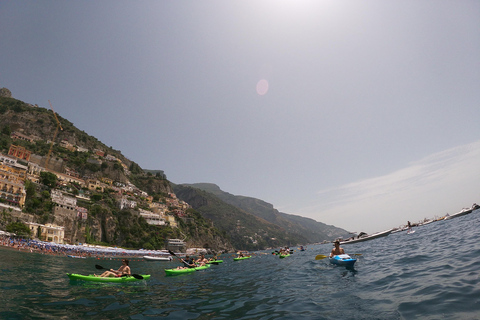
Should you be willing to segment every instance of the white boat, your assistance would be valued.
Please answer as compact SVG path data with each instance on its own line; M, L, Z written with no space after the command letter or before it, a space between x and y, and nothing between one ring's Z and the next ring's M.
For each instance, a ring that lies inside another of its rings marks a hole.
M382 237L388 236L394 229L390 229L388 230L376 233L369 235L364 235L353 239L342 241L340 243L341 245L354 243L366 241Z
M472 212L474 210L465 208L459 212L448 216L444 218L444 220L448 220L451 219L468 214Z
M424 222L423 222L420 224L418 225L421 226L425 225L435 222L435 220L428 220Z
M143 260L144 259L148 261L171 261L172 259L172 257L170 256L143 256Z

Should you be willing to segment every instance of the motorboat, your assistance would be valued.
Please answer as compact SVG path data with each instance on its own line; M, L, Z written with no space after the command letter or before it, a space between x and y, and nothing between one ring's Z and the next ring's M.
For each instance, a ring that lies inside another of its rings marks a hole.
M149 261L171 261L172 259L172 257L170 256L143 256L143 259Z
M470 208L470 209L465 208L461 210L461 211L451 215L445 217L444 220L447 220L462 216L470 213L474 210Z
M388 230L376 233L370 235L364 234L359 235L357 238L354 237L340 242L341 245L354 243L366 241L382 237L385 237L389 235L395 229L390 229Z

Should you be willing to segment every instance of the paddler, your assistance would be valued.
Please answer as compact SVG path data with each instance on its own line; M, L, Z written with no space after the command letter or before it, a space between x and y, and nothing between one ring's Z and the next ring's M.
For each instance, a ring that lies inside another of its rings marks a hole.
M208 262L214 262L218 260L218 256L216 255L215 254L212 258L208 259Z
M330 258L337 255L345 254L345 253L344 249L340 247L340 241L338 240L337 239L334 243L334 247L331 252L330 254Z
M122 266L117 270L115 270L111 269L106 271L97 277L121 277L125 275L131 275L131 271L129 265L129 260L127 259L123 259L122 262Z
M199 259L198 258L195 262L196 265L200 266L204 266L208 261L205 257L203 253L201 253Z
M185 259L179 259L186 265L184 266L178 266L177 269L181 269L194 268L198 266L195 263L194 259L189 257L189 255L186 255Z

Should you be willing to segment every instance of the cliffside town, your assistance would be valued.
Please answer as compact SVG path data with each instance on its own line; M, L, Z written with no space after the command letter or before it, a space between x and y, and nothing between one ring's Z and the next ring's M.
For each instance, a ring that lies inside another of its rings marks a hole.
M127 159L118 151L106 147L95 139L77 130L67 121L51 111L10 98L7 90L7 96L0 97L0 210L4 228L9 221L20 221L27 225L32 236L41 240L67 244L91 242L159 249L166 247L168 239L178 237L186 241L186 245L198 245L195 239L184 235L185 228L179 228L179 224L185 225L191 222L188 211L190 207L187 203L177 198L164 174L160 171L153 175L145 172L135 163ZM227 240L213 241L206 242L219 242L223 250L232 249ZM121 216L126 216L128 221L122 224Z
M167 247L170 239L180 239L174 243L184 243L183 250L187 247L209 248L213 251L251 250L324 241L348 234L344 230L305 218L277 212L271 205L252 198L238 197L223 192L218 188L207 188L203 185L182 186L170 184L162 170L143 170L138 164L122 155L120 151L108 147L95 138L74 127L72 123L58 115L52 109L46 109L14 99L8 89L2 88L0 92L0 230L20 228L26 224L25 233L34 238L59 243L99 243L131 248L162 249Z
M0 153L0 208L5 208L20 217L27 217L21 214L28 196L24 186L27 180L36 184L39 188L43 188L41 181L42 173L48 172L56 176L57 185L49 191L53 205L53 223L46 225L36 223L33 216L28 217L26 223L35 232L41 227L41 239L61 243L73 243L85 240L81 231L76 228L78 220L87 220L89 215L88 209L80 205L80 201L87 202L91 201L91 196L108 190L115 200L118 209L136 209L139 216L143 217L150 225L177 227L177 219L186 216L186 211L190 205L176 198L174 192L169 192L159 201L154 201L154 198L128 181L122 182L113 180L107 177L82 176L81 178L79 173L65 165L57 166L61 172L49 168L43 157L33 155L30 151L23 147L11 144L7 155ZM94 150L93 157L101 166L105 161L117 163L122 167L125 173L129 175L127 166L118 159L111 155L106 156L102 150ZM90 152L81 146L68 145L64 142L60 144L60 148L70 148L72 152ZM14 140L22 139L31 142L35 139L17 132L12 132L10 137Z

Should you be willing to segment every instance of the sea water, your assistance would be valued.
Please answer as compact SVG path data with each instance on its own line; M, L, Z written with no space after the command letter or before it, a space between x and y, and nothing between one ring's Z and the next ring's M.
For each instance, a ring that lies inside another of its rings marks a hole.
M329 254L332 244L308 246L306 251L297 251L283 260L268 252L258 253L248 260L233 261L233 255L223 255L223 263L202 271L176 276L165 276L164 269L180 265L177 258L171 262L152 262L134 258L130 263L133 273L152 275L150 280L124 284L95 283L69 280L65 273L91 274L96 272L95 263L107 268L119 268L120 260L77 259L0 249L0 319L274 319L480 319L480 226L480 209L465 216L429 224L415 229L415 233L400 232L378 239L343 246L346 252L361 254L353 270L329 264L328 259L315 260L316 254Z

